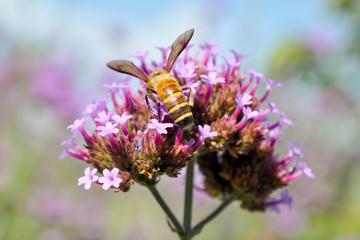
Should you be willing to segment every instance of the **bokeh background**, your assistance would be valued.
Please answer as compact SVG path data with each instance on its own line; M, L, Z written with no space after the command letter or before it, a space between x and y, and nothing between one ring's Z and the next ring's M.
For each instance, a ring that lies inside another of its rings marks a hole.
M316 180L299 178L288 189L294 200L292 208L281 208L281 212L251 213L241 210L238 203L234 203L221 215L207 226L196 239L322 239L353 240L360 239L360 163L359 159L360 127L360 0L304 0L252 1L248 0L152 1L109 1L0 0L0 239L177 239L167 226L164 215L147 190L135 184L129 193L116 194L94 186L89 192L77 186L77 178L83 175L84 163L68 157L61 161L57 160L62 151L61 142L69 138L71 133L65 128L79 117L87 104L93 99L108 96L102 84L119 80L119 76L106 68L105 63L113 59L128 58L138 51L150 50L149 58L161 59L156 46L169 46L179 34L190 28L196 28L192 43L198 44L211 40L221 44L222 54L227 56L230 48L249 55L244 61L244 67L253 68L284 85L272 92L270 99L277 103L278 108L284 110L295 125L287 129L279 148L285 148L288 140L294 142L304 150L304 160L312 167ZM159 189L179 217L182 216L183 180L163 177ZM220 202L196 192L194 216L194 223L208 214Z

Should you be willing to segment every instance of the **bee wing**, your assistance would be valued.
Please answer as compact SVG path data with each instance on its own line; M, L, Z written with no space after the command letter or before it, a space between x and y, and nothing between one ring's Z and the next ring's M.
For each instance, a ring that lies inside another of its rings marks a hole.
M167 61L167 65L166 70L168 72L170 72L171 69L178 57L187 45L192 37L194 32L194 29L190 29L179 36L172 45L171 47L171 51Z
M145 73L138 68L133 62L126 60L115 60L111 61L106 64L109 68L122 73L128 74L143 80L147 82L148 80L148 78Z

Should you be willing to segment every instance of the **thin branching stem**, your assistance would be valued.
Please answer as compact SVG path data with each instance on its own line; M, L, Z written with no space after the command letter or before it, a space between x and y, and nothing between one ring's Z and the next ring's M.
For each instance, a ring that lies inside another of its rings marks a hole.
M147 185L146 187L148 188L160 206L166 214L180 236L183 232L184 234L184 230L182 226L174 214L168 206L157 190L155 186L156 185Z
M216 217L231 203L240 195L236 192L235 192L231 195L221 203L221 205L217 208L209 215L197 224L192 230L192 236L196 235L196 234L200 233L200 232L204 226Z

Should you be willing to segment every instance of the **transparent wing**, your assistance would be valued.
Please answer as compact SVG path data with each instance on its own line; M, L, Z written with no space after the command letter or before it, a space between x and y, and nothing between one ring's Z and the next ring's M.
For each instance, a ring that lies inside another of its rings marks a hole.
M126 60L114 60L106 64L109 68L122 73L128 74L143 80L147 82L148 80L148 78L145 73L138 68L133 62Z
M192 37L194 32L194 29L190 29L179 36L172 45L171 47L171 51L167 61L167 65L166 70L168 72L170 72L171 69L176 60L181 53L187 45Z

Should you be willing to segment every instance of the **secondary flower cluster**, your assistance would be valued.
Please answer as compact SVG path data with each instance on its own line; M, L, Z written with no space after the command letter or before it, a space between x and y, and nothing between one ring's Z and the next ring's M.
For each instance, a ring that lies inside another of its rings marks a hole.
M141 184L155 184L161 175L166 174L171 177L176 177L179 173L193 157L197 155L197 162L204 177L204 189L209 195L225 198L236 191L243 208L251 210L264 210L268 207L275 209L279 203L291 204L291 198L284 192L279 199L271 198L270 194L303 174L314 178L306 164L295 161L294 157L302 157L301 151L291 143L289 154L280 159L274 152L275 146L282 129L293 123L280 110L276 109L275 104L266 102L271 89L280 85L252 69L240 70L241 62L245 55L232 51L234 58L218 57L220 51L215 43L207 42L192 55L188 54L193 45L188 45L174 66L172 72L182 86L189 88L182 93L188 98L191 90L194 95L194 104L192 110L196 127L190 137L184 137L182 132L161 103L161 116L159 116L156 101L151 102L151 115L145 101L146 83L142 83L137 92L132 90L128 81L118 82L103 86L109 90L111 100L103 99L93 101L86 109L84 118L78 119L68 127L73 133L71 139L63 143L65 147L64 154L83 160L97 169L85 169L85 176L79 179L79 185L84 183L87 190L92 183L101 184L104 189L113 188L126 192L135 181ZM149 64L145 61L148 52L140 52L134 56L140 60L140 68L146 75L158 69L165 69L167 55L169 48L159 48L162 54L162 61ZM85 140L85 149L77 145L75 138L79 132ZM83 127L90 119L94 125L94 130L91 134ZM255 94L261 84L266 84L266 90L260 97ZM268 114L279 115L278 120L272 123L268 120ZM103 178L95 175L96 171L103 172Z

